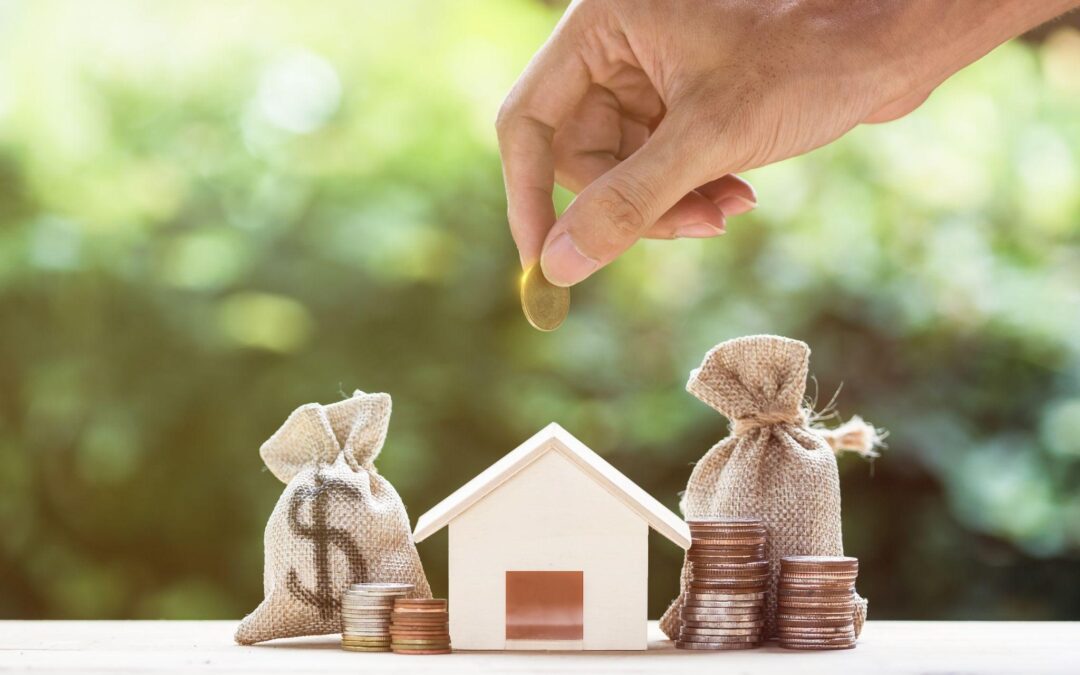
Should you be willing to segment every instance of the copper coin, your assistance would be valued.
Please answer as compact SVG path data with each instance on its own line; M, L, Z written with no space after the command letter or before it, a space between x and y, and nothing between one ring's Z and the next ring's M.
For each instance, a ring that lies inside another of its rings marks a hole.
M692 629L748 629L757 625L761 625L762 616L752 617L748 617L744 615L736 617L714 617L710 616L706 617L690 615L680 615L679 618L683 623L684 626L688 626Z
M723 616L684 611L680 613L680 619L685 623L702 627L714 626L718 623L723 623L752 622L760 620L760 616L748 615L739 615Z
M704 635L693 632L700 630L709 630L691 627L688 627L680 632L680 638L685 639L689 636L700 638L745 636L758 635L760 632L760 626L752 626L746 627L733 626L729 627L717 627L710 635Z
M696 580L715 581L713 580L739 582L768 580L771 576L767 573L755 572L733 573L727 570L713 566L703 565L691 564L688 569L689 576L691 580Z
M742 564L756 562L763 560L761 556L753 555L755 556L719 556L703 557L687 556L686 560L692 564Z
M745 592L727 592L712 590L693 590L687 593L687 597L692 597L699 601L711 601L715 602L730 601L759 601L765 597L765 591Z
M389 636L381 637L353 636L343 636L341 641L356 644L381 644L390 642Z
M695 570L691 567L688 582L689 586L708 587L754 586L766 584L770 576L761 574L750 576L735 576L708 570ZM811 590L821 590L816 588Z
M781 620L777 619L777 625L778 629L790 629L795 630L800 628L829 627L844 628L852 626L852 616L845 619L831 620L807 620L803 621Z
M850 614L854 611L854 607L853 603L815 603L795 604L794 603L777 603L778 611L783 614L800 615L823 613L837 614L844 613Z
M414 630L434 630L445 629L448 624L447 620L440 622L405 623L396 623L390 625L390 629L395 632Z
M680 618L683 625L699 628L703 628L718 627L720 624L735 623L750 624L760 622L764 615L732 615L726 616L693 614L681 613ZM735 627L747 627L745 626L732 626Z
M688 589L695 592L718 593L730 592L735 593L743 592L747 593L765 591L768 581L755 579L730 581L721 579L706 578L704 579L692 579L688 584Z
M846 576L834 575L830 576L822 575L794 575L783 572L778 577L781 581L789 583L828 585L854 584L858 578L854 575Z
M754 624L761 625L760 623L765 619L764 613L755 615L735 615L723 616L709 615L707 618L699 615L680 615L679 619L684 626L689 626L695 628L736 627L750 627Z
M394 644L406 645L419 644L425 645L445 643L449 641L449 636L444 635L437 637L404 637L394 636L392 640Z
M768 573L770 564L766 561L754 561L743 563L729 563L704 561L700 563L694 562L694 568L706 568L727 571L733 574L759 574Z
M821 608L833 611L841 611L848 608L854 608L854 602L849 598L838 598L834 599L818 597L819 598L796 598L788 596L778 597L778 604L780 607L791 608L792 610L813 609Z
M759 570L738 570L730 569L730 563L712 564L705 564L691 563L688 568L689 574L692 578L717 579L729 579L733 581L739 581L768 579L770 576L767 570L763 572Z
M791 556L782 556L781 562L794 565L849 566L858 564L858 558L845 556L822 556L800 555L795 555Z
M840 578L855 579L858 575L858 569L845 570L835 569L813 569L793 568L788 565L782 565L779 567L781 575L797 577L824 578L824 579L835 578Z
M755 535L743 537L734 537L717 535L713 535L697 537L692 537L692 545L706 547L727 547L734 546L741 547L764 546L766 542L766 535L756 534Z
M730 556L696 557L689 556L685 560L692 566L735 565L740 565L761 562L763 559L759 556L738 557Z
M684 605L708 608L755 609L762 607L762 602L759 600L746 600L730 601L706 600L699 598L696 594L687 593L684 599Z
M693 588L712 589L718 588L722 589L735 588L759 588L764 589L768 584L768 577L731 577L723 575L707 575L701 576L694 574L690 582Z
M810 634L790 635L779 635L778 639L784 642L810 643L815 644L830 644L854 642L856 638L852 632L847 634L838 634L826 636Z
M855 647L855 642L851 642L846 644L825 645L810 643L790 643L780 642L778 646L785 649L798 650L838 650L851 649Z
M683 649L716 650L721 650L747 648L759 646L761 642L760 638L745 640L734 640L724 639L720 640L704 641L693 639L682 640L681 638L676 641L676 646Z
M763 551L747 550L728 550L708 549L702 548L700 549L688 551L687 555L687 559L693 561L705 561L734 559L738 562L746 561L751 562L761 561L765 560Z
M839 620L846 619L851 620L854 613L853 611L827 611L794 613L786 608L779 608L777 615L778 620L793 621L822 620Z
M755 634L737 635L712 636L684 635L680 632L679 640L685 642L708 643L741 642L757 642L761 639L759 635L760 631L754 631Z
M846 576L856 577L858 573L858 567L845 568L835 567L807 567L792 565L785 563L780 563L780 569L783 574L799 575Z
M419 650L393 649L394 653L405 655L434 655L451 654L452 650L448 648L446 649Z
M763 608L760 603L756 603L745 606L714 606L685 602L682 608L705 613L712 613L736 615L749 614L756 614L762 612Z
M739 622L713 622L709 623L684 621L681 634L684 635L727 635L736 634L741 635L750 633L742 631L746 631L759 628L765 624L763 620Z
M852 586L832 586L792 584L781 581L777 585L777 590L794 591L800 591L821 592L826 591L831 592L839 596L852 593L854 589Z
M803 636L779 636L780 642L789 643L814 644L843 644L855 641L854 634L831 637Z
M691 583L696 583L699 585L720 584L726 586L746 586L750 585L757 586L762 586L766 585L769 579L768 575L737 576L722 572L715 572L700 570L692 570L691 575Z
M812 625L792 624L788 623L784 624L778 624L777 629L780 633L797 633L801 632L822 633L833 633L854 632L854 625L850 617L847 623L833 624L820 624Z
M765 547L762 543L743 542L732 544L712 544L706 543L700 540L692 540L691 545L687 552L691 554L700 552L703 553L720 553L737 554L735 553L749 554L763 552ZM753 538L761 538L757 536Z
M444 621L448 620L448 612L404 612L397 610L392 615L392 620L396 622L417 622Z
M799 588L782 587L777 588L777 596L787 598L787 597L803 599L814 599L821 598L833 600L852 599L852 589L846 589Z
M759 642L727 643L703 643L685 642L676 640L675 645L676 649L709 651L720 650L752 649L759 646Z
M782 639L839 639L843 638L854 639L855 636L853 628L846 629L848 630L820 631L803 630L797 631L779 631L778 636Z
M699 549L697 550L689 551L686 556L688 560L709 562L715 560L721 560L734 559L738 562L746 561L750 562L765 561L764 552L749 550L741 550L729 551L713 549Z
M752 613L732 614L713 611L715 608L706 609L688 608L684 607L679 616L685 621L709 623L717 621L727 621L731 622L740 621L750 621L759 620L763 615L763 609Z
M342 645L341 648L347 651L354 652L367 653L384 652L388 653L392 651L390 646L382 646L372 647L358 646Z
M399 598L395 600L395 606L401 607L418 608L440 608L445 609L447 605L447 600L439 598L423 599Z

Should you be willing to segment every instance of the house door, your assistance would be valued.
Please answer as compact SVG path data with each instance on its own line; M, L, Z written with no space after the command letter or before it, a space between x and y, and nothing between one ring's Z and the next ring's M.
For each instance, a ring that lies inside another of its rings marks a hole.
M583 571L506 571L506 640L583 640Z

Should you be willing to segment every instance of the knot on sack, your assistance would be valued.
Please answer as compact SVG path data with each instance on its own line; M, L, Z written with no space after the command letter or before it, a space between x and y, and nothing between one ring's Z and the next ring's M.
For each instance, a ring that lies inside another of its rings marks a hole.
M884 429L879 429L864 421L859 415L852 417L849 421L834 429L814 428L828 444L835 454L839 455L845 452L853 452L865 458L871 459L880 456L878 449L885 447L884 440L888 434Z
M792 411L762 411L734 420L731 432L733 436L742 436L761 428L778 425L806 426L809 418L805 410L799 409Z

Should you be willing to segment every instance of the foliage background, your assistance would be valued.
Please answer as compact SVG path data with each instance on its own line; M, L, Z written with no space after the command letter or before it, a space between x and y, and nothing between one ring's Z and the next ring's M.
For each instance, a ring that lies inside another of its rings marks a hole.
M834 146L752 173L762 205L717 241L648 242L575 291L571 319L555 334L536 333L521 318L515 295L517 261L508 235L492 120L502 96L558 18L558 9L525 0L362 2L4 2L0 13L0 616L27 618L238 618L261 598L262 528L282 486L263 468L256 449L300 402L333 400L354 388L393 393L396 410L380 465L416 516L549 421L557 420L674 509L693 462L727 430L721 417L682 391L687 374L712 344L739 335L768 331L807 340L822 402L843 382L838 407L891 429L888 451L872 466L850 457L842 462L846 546L863 561L860 583L875 618L1080 618L1080 68L1080 31L1062 27L1038 45L1011 42L945 85L916 114L890 125L860 128ZM654 536L650 609L657 616L676 590L680 554ZM445 534L420 547L435 592L445 592Z

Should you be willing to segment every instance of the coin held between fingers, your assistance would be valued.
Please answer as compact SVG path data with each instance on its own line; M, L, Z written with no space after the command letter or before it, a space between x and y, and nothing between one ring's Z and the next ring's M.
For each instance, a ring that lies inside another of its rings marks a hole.
M556 286L546 279L538 262L526 270L521 278L520 297L523 312L526 318L533 327L542 331L553 331L561 325L568 314L570 303L570 292L568 288Z

